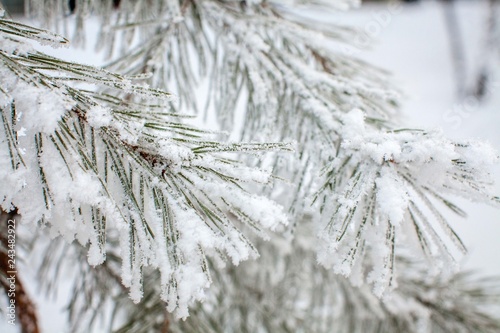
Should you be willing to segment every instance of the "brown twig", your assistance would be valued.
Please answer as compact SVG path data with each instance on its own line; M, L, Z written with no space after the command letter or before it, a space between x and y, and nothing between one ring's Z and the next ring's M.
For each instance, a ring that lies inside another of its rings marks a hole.
M0 283L8 299L8 309L7 318L10 323L15 325L19 322L22 333L40 333L36 312L36 307L27 292L19 276L18 267L16 264L15 240L16 242L15 233L9 233L9 229L15 231L15 222L20 218L16 210L12 211L8 213L0 209ZM13 230L10 225L14 226Z
M164 317L164 321L161 329L161 333L169 333L170 331L169 327L170 327L169 315L167 311L165 311Z

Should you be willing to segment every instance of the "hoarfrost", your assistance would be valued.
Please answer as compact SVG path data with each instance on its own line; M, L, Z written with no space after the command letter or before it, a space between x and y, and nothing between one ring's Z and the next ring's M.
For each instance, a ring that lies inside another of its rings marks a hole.
M324 200L334 204L328 208L330 218L318 234L323 243L319 244L318 260L324 265L343 275L350 276L351 272L366 263L372 267L365 280L372 284L376 295L382 296L387 288L395 285L393 278L393 262L396 250L405 246L401 243L406 237L405 233L417 233L422 247L433 259L435 264L445 267L453 267L454 257L450 254L454 251L464 252L465 248L430 199L437 199L456 210L442 195L451 194L484 201L491 201L491 176L483 171L498 161L498 154L486 143L457 143L445 138L439 131L427 131L407 130L380 132L366 126L363 113L359 110L354 110L342 117L341 136L344 140L338 153L325 174L334 175L325 182L333 187L323 187ZM453 245L453 250L440 237L434 228L441 230Z
M95 128L105 127L110 125L113 119L112 112L109 107L105 107L101 105L95 105L89 109L86 113L86 117L89 124L90 125Z

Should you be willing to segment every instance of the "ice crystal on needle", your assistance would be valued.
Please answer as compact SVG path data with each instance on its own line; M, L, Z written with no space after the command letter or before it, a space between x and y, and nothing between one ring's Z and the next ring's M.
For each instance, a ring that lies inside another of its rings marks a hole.
M391 285L395 249L406 241L397 242L398 238L408 239L408 234L414 234L423 252L436 261L444 260L453 262L455 250L465 252L465 248L460 239L453 231L435 205L433 200L437 199L458 213L462 213L458 208L441 196L446 193L465 196L470 199L490 202L492 178L479 165L486 167L497 162L499 155L487 144L457 143L445 138L438 132L429 132L417 130L407 130L379 132L366 128L364 114L357 109L342 117L343 125L341 131L343 140L336 157L330 164L324 174L325 183L319 191L328 219L319 237L325 240L318 258L322 264L333 267L335 271L349 276L355 266L365 266L367 256L370 262L378 262L368 279L378 285L377 294L381 295L385 289L382 285ZM385 268L376 274L378 267ZM438 235L437 229L445 234Z

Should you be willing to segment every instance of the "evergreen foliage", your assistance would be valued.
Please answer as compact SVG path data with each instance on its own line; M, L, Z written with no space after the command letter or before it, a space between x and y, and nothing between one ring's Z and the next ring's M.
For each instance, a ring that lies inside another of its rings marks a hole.
M499 159L492 147L480 142L453 142L438 132L401 127L396 115L398 94L392 88L385 73L345 53L356 31L311 20L300 9L340 10L358 2L347 0L326 1L136 0L31 1L27 2L27 12L46 28L40 29L11 20L4 12L0 20L0 99L2 130L0 136L0 208L6 212L17 209L26 228L38 230L36 236L24 235L24 241L33 244L32 253L45 253L38 263L41 283L47 290L55 289L62 276L73 283L74 294L68 308L73 331L87 332L101 324L116 332L490 332L500 331L500 321L485 307L498 302L498 287L483 281L472 285L469 278L456 270L455 262L466 249L444 217L443 209L465 215L448 197L457 196L497 205L499 199L492 194L488 167ZM100 25L97 47L111 59L104 69L55 58L39 51L32 41L57 47L67 44L70 30L72 42L84 44L89 20ZM192 123L194 117L216 119L217 129L206 130Z

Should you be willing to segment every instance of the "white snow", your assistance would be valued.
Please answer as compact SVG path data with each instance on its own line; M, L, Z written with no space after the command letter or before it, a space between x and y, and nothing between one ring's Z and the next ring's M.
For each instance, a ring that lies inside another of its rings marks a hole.
M500 105L500 96L494 84L487 105L480 106L471 101L455 102L452 68L441 8L437 2L425 1L421 4L404 6L401 10L391 11L384 5L368 5L358 11L336 14L330 19L353 23L363 28L366 34L380 40L371 52L355 52L355 54L394 72L399 87L408 98L402 106L407 123L413 128L425 127L430 128L442 127L445 135L460 139L475 137L488 140L498 149L500 145L500 136L497 130L500 117L496 106ZM498 238L500 234L499 211L493 208L471 204L458 198L459 206L465 206L470 215L466 221L451 214L447 217L471 251L466 267L479 268L484 272L500 274L500 266L495 260L494 254L500 253ZM30 119L17 130L19 134L39 130L50 134L59 119L71 106L60 96L30 94L30 90L26 88L19 97L31 96L30 103L43 102L51 107L34 111L21 105L22 119ZM457 2L468 49L468 58L473 66L483 30L481 22L486 14L487 6L481 2ZM398 141L388 135L389 140L376 147L370 146L368 150L372 159L382 161L393 159L419 159L430 155L429 148L440 149L447 154L455 154L446 141L444 145L420 146L419 150L405 151ZM206 276L196 269L197 263L174 272L179 281L188 276L196 282L191 285L181 284L178 294L183 307L178 315L182 317L187 315L187 304L193 299L203 299L203 290L207 284ZM392 199L383 200L380 209L396 222L401 220L401 212L390 208L396 203L401 206L407 204L406 192L399 193L395 178L389 173L384 173L377 182L380 196ZM62 332L67 331L61 321L53 320L54 314L50 306L39 307L43 330L49 332ZM470 162L479 161L473 167L492 162L498 158L490 146L485 145L467 152ZM198 230L194 236L192 226L188 222L181 232L209 247L223 247L224 244L207 242L209 230ZM356 136L363 127L363 116L360 110L346 116L352 121L349 132L353 139L345 145L356 145ZM169 146L165 145L165 153L170 154L175 165L179 167L192 157L182 151L169 150ZM107 126L111 120L105 111L95 110L88 114L96 126ZM98 200L99 186L94 179L89 182L95 185L81 192L81 200ZM8 177L8 186L20 190L25 186L23 173ZM137 271L125 272L123 277L126 284L130 285ZM131 293L134 299L141 299L140 286L134 284ZM265 227L275 228L273 221L266 221L265 215L253 217L262 220ZM239 248L234 251L235 258L246 258L245 249ZM72 195L78 197L78 192L87 181L77 182L81 185L72 189ZM267 173L258 171L251 178L267 179ZM0 158L0 169L11 168L6 163L9 158ZM0 321L1 332L12 332L11 327ZM191 245L181 243L187 254L192 254L194 250ZM100 252L93 253L90 261L98 263ZM96 61L77 51L82 61ZM386 11L391 15L380 22L381 13ZM495 179L500 181L500 168L495 170ZM435 170L421 170L428 172L430 180ZM386 193L394 193L396 187L397 196L391 196ZM35 216L44 212L30 212ZM500 194L500 187L498 183L496 188ZM123 238L129 237L125 230ZM7 184L1 177L1 184ZM124 258L128 258L127 253L123 253ZM0 198L4 194L0 189ZM67 231L72 226L65 226Z
M90 125L95 128L110 126L113 118L112 111L108 108L101 105L96 105L88 110L86 113L86 118L89 124Z

